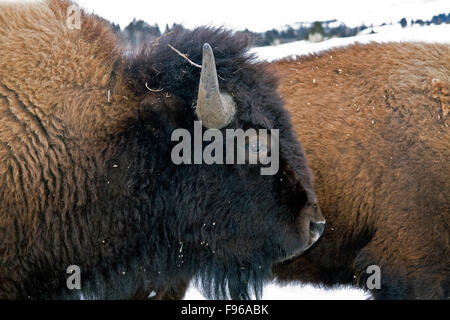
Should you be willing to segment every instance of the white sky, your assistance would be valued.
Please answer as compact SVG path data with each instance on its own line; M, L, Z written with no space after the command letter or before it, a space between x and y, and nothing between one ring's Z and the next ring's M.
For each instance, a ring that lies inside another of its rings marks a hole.
M156 23L164 30L166 24L181 23L188 27L193 27L197 25L224 25L230 28L241 30L247 28L253 31L265 31L272 28L277 28L300 21L308 21L336 19L341 20L349 25L372 24L380 24L384 22L398 21L403 17L410 19L424 18L428 19L437 14L450 12L450 0L324 0L167 0L77 0L79 5L125 27L133 18L142 19L151 24Z
M151 24L157 23L163 32L166 24L180 23L190 28L200 25L221 25L238 30L248 29L254 31L265 31L272 28L278 28L301 21L308 22L336 19L344 22L350 26L354 26L397 22L403 17L409 19L428 19L437 14L450 12L450 0L74 0L82 7L124 27L130 23L134 18L141 19ZM16 0L0 0L12 2Z

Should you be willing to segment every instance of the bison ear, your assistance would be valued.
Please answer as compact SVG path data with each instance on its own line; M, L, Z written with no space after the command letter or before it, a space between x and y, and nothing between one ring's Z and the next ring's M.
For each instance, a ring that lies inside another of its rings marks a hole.
M202 122L204 127L220 129L226 127L234 119L236 112L236 106L233 98L227 93L220 92L216 67L213 51L211 47L207 42L203 46L203 50L202 67L198 93L196 112L198 119Z

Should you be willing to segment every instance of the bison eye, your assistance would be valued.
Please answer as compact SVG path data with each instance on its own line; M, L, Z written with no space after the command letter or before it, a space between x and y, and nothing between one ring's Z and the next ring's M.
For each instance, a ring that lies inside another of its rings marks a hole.
M260 163L262 164L266 164L267 158L271 148L270 141L270 137L267 136L267 134L259 134L251 134L245 138L245 146L237 146L240 150L238 153L238 157L242 154L245 158L245 163L252 164L256 164Z
M267 150L267 145L264 144L258 141L254 141L250 143L249 148L252 152L257 154L268 151Z

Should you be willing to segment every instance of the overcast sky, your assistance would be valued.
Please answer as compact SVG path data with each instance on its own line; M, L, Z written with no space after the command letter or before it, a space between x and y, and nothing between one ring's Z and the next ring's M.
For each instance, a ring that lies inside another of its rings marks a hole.
M301 21L310 22L318 20L326 20L337 19L351 26L387 23L399 21L403 17L410 19L428 19L439 13L450 13L450 0L76 0L78 4L89 11L98 14L111 21L119 24L123 28L131 22L133 18L142 19L151 24L157 23L163 31L166 24L180 23L190 28L200 25L223 25L233 29L240 30L247 28L253 31L265 31L272 28L278 28ZM0 0L1 1L15 1L13 0Z
M225 25L234 29L243 29L247 28L253 31L265 31L274 27L280 27L300 21L309 21L335 19L342 20L350 25L371 24L380 24L384 22L397 21L404 17L410 18L429 18L437 13L450 13L450 0L326 0L208 0L108 0L77 0L81 6L125 27L134 17L144 20L152 24L156 22L162 30L166 24L181 23L189 27L208 24L217 25Z

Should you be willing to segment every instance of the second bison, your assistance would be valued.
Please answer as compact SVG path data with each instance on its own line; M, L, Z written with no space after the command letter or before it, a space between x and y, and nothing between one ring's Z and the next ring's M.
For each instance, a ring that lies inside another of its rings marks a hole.
M450 142L449 117L450 49L447 44L393 43L386 44L355 45L351 47L335 49L321 54L276 62L273 67L283 79L279 90L293 119L298 136L304 144L306 153L316 179L316 191L327 225L324 235L314 248L300 257L275 269L276 274L281 281L299 281L327 286L354 285L371 292L375 299L417 299L448 298L450 293ZM370 278L377 266L381 274L380 285L377 289Z

